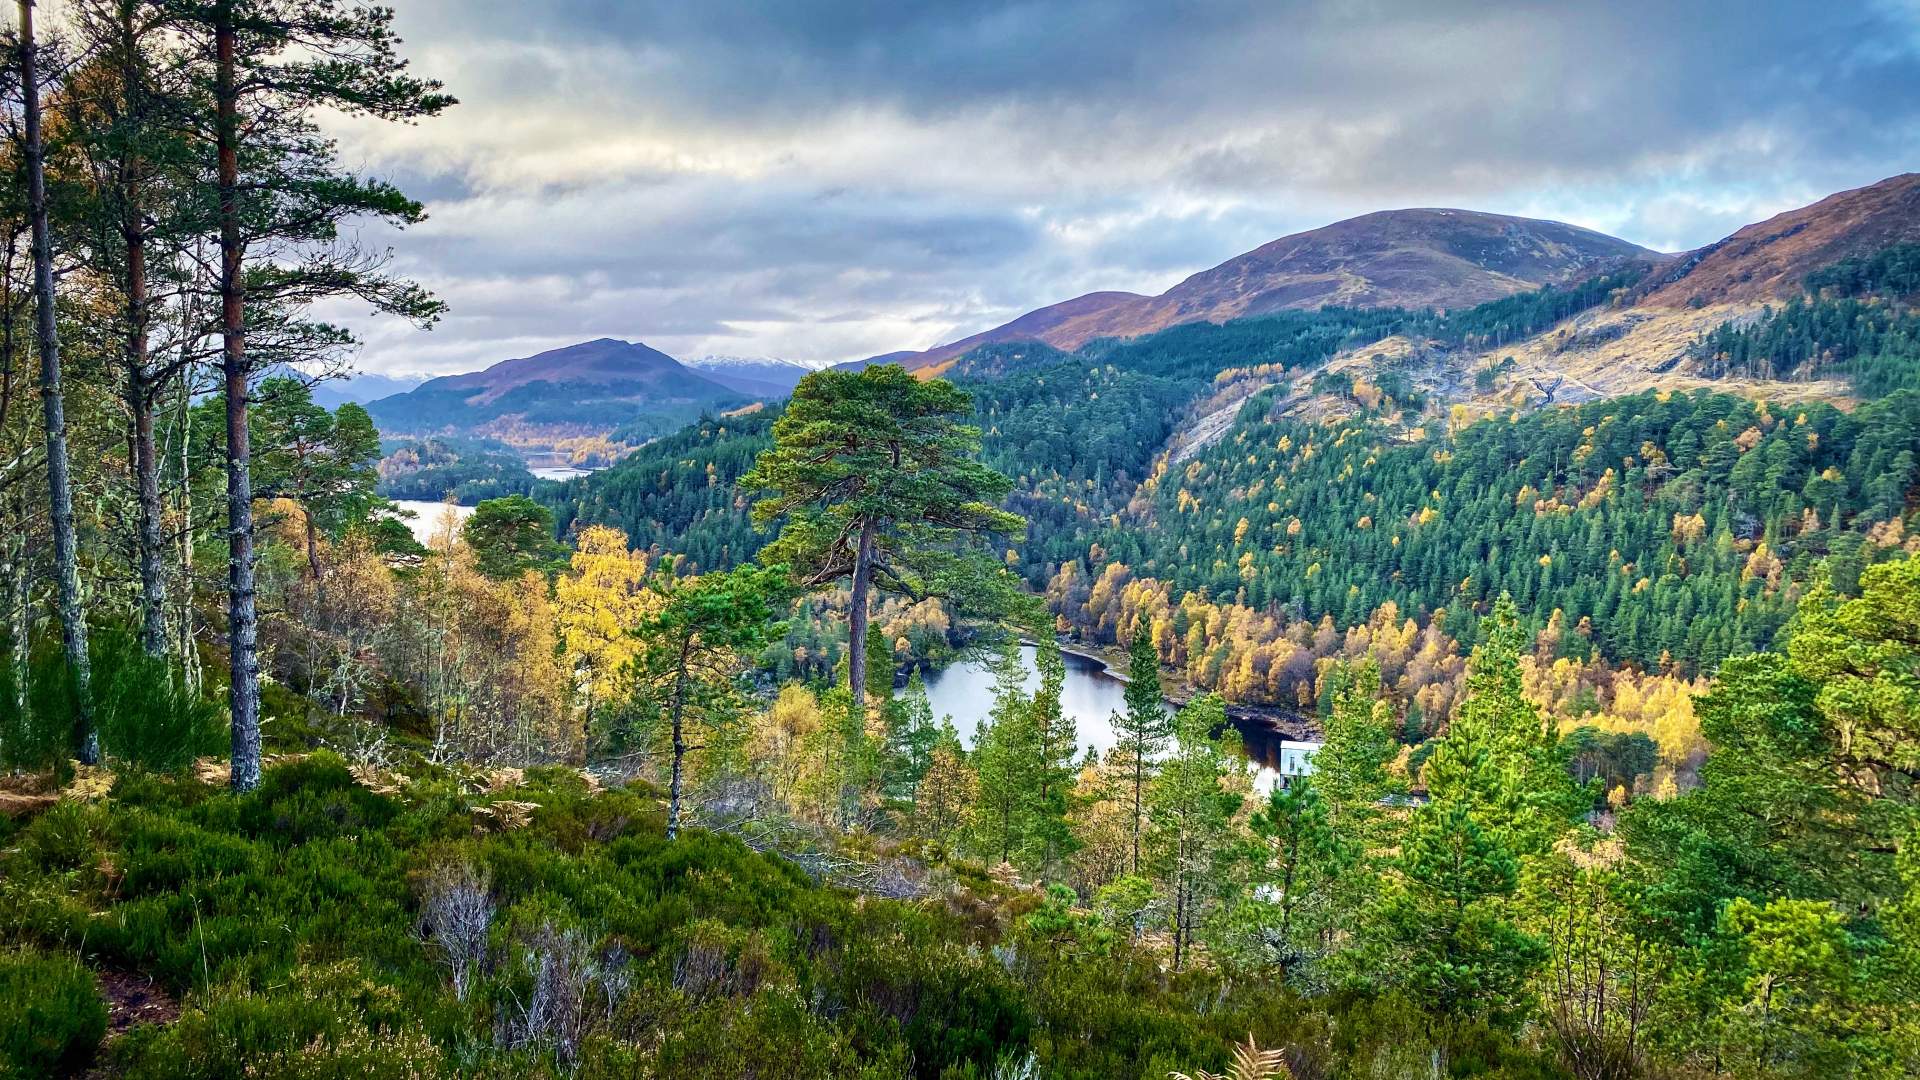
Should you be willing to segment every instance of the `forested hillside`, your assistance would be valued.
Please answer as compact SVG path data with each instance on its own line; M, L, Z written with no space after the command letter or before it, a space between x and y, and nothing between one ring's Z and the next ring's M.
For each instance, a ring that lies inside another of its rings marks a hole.
M1442 406L1381 378L1363 402L1351 382L1311 385L1360 405L1331 427L1290 409L1308 382L1297 377L1344 349L1395 334L1472 351L1541 333L1571 315L1618 297L1645 272L1639 268L1445 314L1340 310L1179 327L1133 341L1099 341L1072 355L1039 344L982 346L949 371L972 395L986 460L1016 480L1011 505L1030 521L1014 563L1035 589L1120 573L1289 619L1357 626L1388 601L1410 613L1446 612L1452 632L1472 641L1479 612L1502 592L1515 596L1530 627L1543 628L1555 611L1606 659L1710 671L1723 657L1769 645L1803 587L1821 574L1843 582L1906 540L1898 522L1919 479L1920 411L1909 393L1870 402L1850 414L1822 404L1783 410L1728 394L1655 392L1452 428ZM624 465L550 493L563 532L574 521L614 524L651 546L717 568L752 556L759 543L727 487L764 443L764 419L705 423L655 444ZM1830 297L1715 335L1699 347L1730 368L1793 342L1835 364L1871 354L1884 372L1911 342L1897 303ZM1174 461L1168 442L1203 410L1216 387L1256 386L1222 435ZM1852 305L1843 329L1863 327L1874 336L1853 344L1808 330L1801 313ZM1059 613L1089 640L1113 645L1118 613L1084 612L1079 602ZM1870 292L1885 274L1841 267L1852 292Z
M1805 280L1807 295L1793 297L1777 309L1769 307L1756 319L1742 323L1727 322L1702 339L1695 349L1711 374L1737 373L1776 379L1813 378L1829 372L1846 376L1859 394L1872 400L1902 388L1920 388L1920 316L1908 303L1920 289L1920 244L1895 246L1868 258L1849 260L1810 274Z
M376 468L379 474L378 493L387 498L401 500L439 501L448 497L465 504L531 491L536 481L521 456L508 445L495 439L438 436L415 440L404 440L382 448L383 454Z
M1080 556L1068 574L1091 578L1115 561L1189 591L1350 627L1387 600L1413 611L1446 610L1449 628L1472 639L1475 616L1497 595L1510 594L1536 628L1557 610L1606 656L1647 666L1677 663L1711 670L1728 655L1767 648L1805 585L1818 578L1849 589L1864 565L1906 541L1901 523L1920 478L1920 398L1907 391L1847 413L1823 405L1776 417L1762 404L1725 395L1652 393L1471 425L1456 433L1411 442L1392 426L1364 417L1330 426L1270 418L1271 392L1248 401L1234 427L1214 448L1145 484L1134 509L1094 539L1101 557Z

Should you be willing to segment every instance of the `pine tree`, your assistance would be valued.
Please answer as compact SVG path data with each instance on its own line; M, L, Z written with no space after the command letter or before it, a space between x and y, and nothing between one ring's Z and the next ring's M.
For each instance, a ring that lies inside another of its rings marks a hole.
M1037 790L1034 801L1033 840L1035 864L1051 875L1058 872L1075 845L1068 819L1077 750L1076 729L1073 719L1064 713L1062 697L1065 680L1065 664L1059 644L1049 635L1041 635L1035 659L1041 681L1029 701L1035 740Z
M197 272L190 255L209 225L193 167L193 143L176 121L198 105L189 95L162 11L153 0L79 0L69 6L70 18L88 58L68 78L62 108L68 120L62 165L73 204L64 213L79 242L73 245L110 314L105 327L118 339L109 350L120 377L120 395L128 413L131 477L137 517L133 529L141 591L142 645L151 657L169 654L166 543L156 420L160 405L196 363L197 332L192 301L168 298L192 296ZM180 325L175 334L161 332L168 322Z
M1265 804L1250 818L1250 828L1259 847L1253 878L1267 890L1255 904L1258 929L1270 958L1278 963L1284 977L1293 977L1301 966L1324 950L1339 924L1331 889L1354 860L1356 844L1340 834L1312 777L1299 777L1270 791Z
M910 675L907 687L886 713L889 721L883 770L883 791L889 799L904 803L914 803L921 782L932 766L933 755L942 742L943 727L936 723L921 675L917 669Z
M972 817L974 844L983 856L1007 864L1024 855L1035 830L1035 807L1040 784L1040 739L1031 698L1025 691L1026 670L1017 645L1010 643L995 663L994 707L976 732L972 763L978 782L978 799Z
M683 579L664 572L655 576L648 586L661 600L660 607L630 631L642 646L632 665L635 690L652 712L664 717L670 757L669 806L666 833L670 841L679 833L686 756L703 745L689 741L695 727L711 734L741 710L743 698L736 676L783 628L773 622L776 606L787 593L786 568L747 565L728 572Z
M62 375L61 344L57 323L52 244L46 184L38 45L35 36L32 0L19 0L18 64L22 87L24 160L34 282L37 345L41 361L40 393L43 407L45 448L59 611L67 672L73 686L75 705L73 744L79 761L90 764L99 760L98 734L94 729L86 614L81 593Z
M1362 846L1373 843L1373 826L1381 817L1381 801L1397 792L1387 767L1398 753L1391 707L1381 699L1378 666L1369 660L1356 665L1333 668L1326 677L1331 690L1331 707L1323 726L1323 743L1312 757L1312 783L1336 828Z
M950 843L966 823L978 796L978 778L956 733L950 722L941 726L938 739L928 757L928 767L916 788L912 816L912 828L917 835L945 843Z
M1422 773L1431 800L1464 805L1479 827L1494 832L1516 852L1544 852L1589 802L1572 782L1557 733L1523 692L1520 662L1526 640L1511 600L1503 595L1486 624L1488 638L1471 654L1464 698Z
M1131 810L1132 873L1139 874L1141 866L1141 840L1145 819L1144 796L1153 775L1155 760L1164 750L1173 729L1173 715L1167 711L1160 681L1159 659L1148 627L1143 619L1132 641L1129 656L1128 682L1125 690L1126 712L1113 717L1118 749L1124 754L1130 784Z
M1003 609L1008 602L1005 569L973 545L989 535L1019 535L1024 521L994 505L1012 488L1009 479L978 461L980 431L962 422L972 411L969 397L942 379L920 380L897 365L878 365L857 372L821 371L803 378L773 430L775 443L739 481L743 488L767 493L751 511L757 525L785 520L766 557L791 563L801 584L815 589L847 579L851 590L849 614L849 683L859 708L865 709L871 591L876 588L917 598L938 595Z
M341 224L358 218L407 225L423 218L423 208L390 185L342 172L333 142L317 128L318 115L330 111L400 122L435 115L453 103L436 82L411 76L396 49L392 10L338 0L161 0L170 27L179 34L199 90L212 104L212 116L191 118L215 180L222 379L226 405L229 693L232 729L231 785L242 792L258 786L260 767L260 697L249 408L255 374L274 362L324 360L351 340L342 329L304 320L305 309L319 300L341 296L425 324L438 317L441 307L417 286L382 274L383 255L361 252L340 241Z
M1174 749L1154 778L1148 794L1150 867L1169 900L1174 942L1174 968L1183 968L1201 926L1232 894L1235 883L1231 865L1241 842L1233 819L1243 802L1248 784L1237 733L1227 721L1224 703L1217 695L1204 695L1181 708L1174 722Z
M1403 835L1394 884L1369 922L1368 932L1385 941L1379 971L1392 983L1403 986L1426 1010L1441 1057L1438 1075L1443 1075L1455 1041L1466 1026L1482 1020L1501 1027L1517 1023L1527 1000L1527 981L1546 954L1543 944L1519 928L1509 903L1518 885L1519 860L1495 832L1480 825L1466 800L1450 797L1432 802L1416 811Z

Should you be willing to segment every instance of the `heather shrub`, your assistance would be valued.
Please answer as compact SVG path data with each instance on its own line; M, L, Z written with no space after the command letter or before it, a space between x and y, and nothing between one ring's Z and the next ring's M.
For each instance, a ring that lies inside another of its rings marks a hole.
M28 951L0 955L0 1049L0 1075L24 1078L74 1073L91 1059L106 1029L107 1011L92 975L71 957Z

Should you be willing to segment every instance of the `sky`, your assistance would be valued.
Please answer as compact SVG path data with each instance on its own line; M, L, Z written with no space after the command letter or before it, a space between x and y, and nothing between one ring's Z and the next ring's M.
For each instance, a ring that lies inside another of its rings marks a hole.
M1665 251L1698 247L1754 220L1920 166L1920 0L1612 0L1602 3L1350 0L1346 3L900 0L392 0L414 72L442 80L462 104L411 127L336 118L343 160L426 201L430 219L402 234L362 236L451 306L432 332L345 315L364 339L359 368L378 373L452 373L602 335L644 341L675 356L774 356L818 365L947 341L1098 288L1152 293L1273 238L1380 208L1447 206L1569 221Z

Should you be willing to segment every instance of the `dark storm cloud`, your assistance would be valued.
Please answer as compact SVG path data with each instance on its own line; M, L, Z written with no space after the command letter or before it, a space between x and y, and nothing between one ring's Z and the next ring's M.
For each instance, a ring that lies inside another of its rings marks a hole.
M406 264L453 302L455 315L428 341L376 330L367 360L378 367L462 366L602 332L642 338L675 352L773 353L821 361L935 342L1091 288L1155 289L1282 233L1380 207L1444 204L1568 219L1656 247L1694 247L1756 217L1910 168L1920 157L1920 9L1904 3L1228 3L873 3L418 0L400 5L401 28L420 71L443 78L465 103L445 119L393 132L347 127L348 144L429 200L435 218L399 245Z

